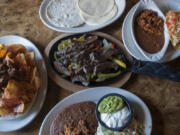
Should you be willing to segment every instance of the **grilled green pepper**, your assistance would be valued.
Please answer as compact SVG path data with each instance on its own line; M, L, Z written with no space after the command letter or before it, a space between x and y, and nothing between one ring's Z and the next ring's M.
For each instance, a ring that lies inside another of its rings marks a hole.
M97 76L98 78L107 79L113 78L119 76L121 73L121 71L119 71L115 73L110 73L106 74L102 73L98 73Z
M122 61L116 58L112 57L110 59L115 63L124 68L127 68L126 64Z

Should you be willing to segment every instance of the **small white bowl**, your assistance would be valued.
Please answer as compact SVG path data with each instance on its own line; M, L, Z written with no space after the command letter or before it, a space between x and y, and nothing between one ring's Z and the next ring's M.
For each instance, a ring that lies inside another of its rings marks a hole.
M168 47L170 41L166 25L165 24L165 17L164 15L158 7L154 2L153 0L141 0L138 4L138 5L135 10L133 14L133 16L131 20L131 34L134 42L136 46L145 58L150 61L158 61L163 58L164 55ZM142 49L141 48L138 44L135 37L134 30L134 25L136 17L140 14L139 13L143 11L144 10L148 10L146 9L151 10L152 10L158 13L158 17L159 15L164 21L164 35L165 41L163 47L159 52L152 54L147 52Z

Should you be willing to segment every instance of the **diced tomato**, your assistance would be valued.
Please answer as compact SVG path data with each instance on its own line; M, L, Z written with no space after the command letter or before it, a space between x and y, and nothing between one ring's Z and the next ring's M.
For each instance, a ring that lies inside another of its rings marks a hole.
M115 45L113 44L112 43L111 48L115 48Z
M95 48L98 48L96 49L100 48L100 45L99 44L95 44Z

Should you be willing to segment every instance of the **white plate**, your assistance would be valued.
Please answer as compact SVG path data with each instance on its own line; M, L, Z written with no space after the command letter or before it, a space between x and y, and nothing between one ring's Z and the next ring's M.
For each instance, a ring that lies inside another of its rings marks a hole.
M34 51L35 55L35 59L38 70L39 75L41 80L41 86L37 93L37 95L35 101L32 105L31 108L29 108L27 112L24 113L24 114L17 118L9 120L0 120L0 132L9 132L17 130L22 128L31 122L37 115L42 107L46 96L47 86L47 73L45 64L42 56L40 52L34 44L28 40L22 37L14 35L10 35L6 36L0 37L0 44L4 43L6 45L14 44L18 44L19 43L24 45L28 51Z
M50 133L50 126L56 115L66 107L74 103L85 101L91 101L96 102L103 96L110 93L116 93L121 94L127 98L131 103L134 108L135 112L137 115L140 121L144 123L146 135L150 135L151 134L152 126L152 120L150 112L148 108L142 100L134 94L127 91L119 88L107 87L97 87L95 88L91 88L77 92L67 97L60 102L48 113L43 122L40 129L39 135L49 135Z
M58 27L49 22L46 16L46 8L48 4L51 1L49 0L44 0L41 5L40 8L39 12L40 18L44 24L48 27L52 29L60 32L73 33L79 33L88 32L103 28L117 20L122 14L125 8L126 4L126 0L115 0L118 7L118 11L115 17L113 18L109 21L101 25L96 26L92 26L85 24L81 26L73 28L70 28Z
M147 60L141 53L133 41L132 35L130 34L131 32L131 30L129 26L131 25L130 22L131 19L136 7L138 3L137 3L129 12L126 17L123 23L122 32L122 37L124 44L125 47L130 54L135 58L139 60L142 60L147 61ZM178 5L176 0L166 0L162 1L156 0L155 1L162 11L165 13L167 12L167 1L171 10L180 10L180 5L179 3ZM167 62L172 60L180 56L180 50L175 50L170 44L169 46L165 54L165 55L162 60L158 61L161 62Z

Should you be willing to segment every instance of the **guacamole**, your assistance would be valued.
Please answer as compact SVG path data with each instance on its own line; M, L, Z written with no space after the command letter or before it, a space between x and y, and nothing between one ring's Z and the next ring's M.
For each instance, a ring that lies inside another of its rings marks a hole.
M105 98L100 102L100 103L98 107L98 111L101 113L111 113L116 112L124 107L124 102L122 98L118 96L109 96Z

